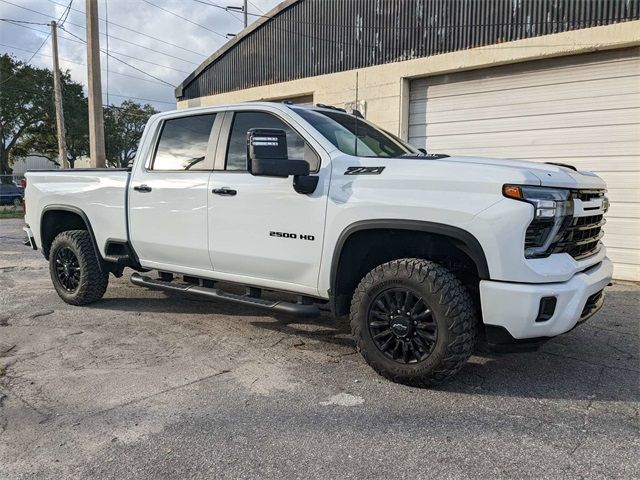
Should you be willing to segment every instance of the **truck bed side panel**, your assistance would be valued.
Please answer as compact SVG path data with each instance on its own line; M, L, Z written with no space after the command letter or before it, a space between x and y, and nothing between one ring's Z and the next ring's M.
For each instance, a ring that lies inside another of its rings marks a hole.
M40 227L44 209L67 206L82 210L91 224L99 250L103 256L107 239L127 240L126 219L126 188L130 172L123 169L99 169L75 170L71 169L63 171L37 171L27 172L26 207L26 221L31 227L38 245L42 245Z

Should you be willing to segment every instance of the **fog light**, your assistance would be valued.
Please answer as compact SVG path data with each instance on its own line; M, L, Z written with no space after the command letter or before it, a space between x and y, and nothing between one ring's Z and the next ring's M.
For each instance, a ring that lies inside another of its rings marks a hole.
M549 320L554 314L557 302L557 297L544 297L540 299L539 312L535 322L543 322Z

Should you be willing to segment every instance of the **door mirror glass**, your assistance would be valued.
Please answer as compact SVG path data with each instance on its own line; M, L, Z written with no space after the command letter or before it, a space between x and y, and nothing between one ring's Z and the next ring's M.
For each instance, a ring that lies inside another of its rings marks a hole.
M253 175L260 176L287 177L291 175L297 176L302 175L309 175L309 164L303 160L289 160L287 150L287 138L285 130L275 129L264 129L254 128L247 131L247 155L249 172Z

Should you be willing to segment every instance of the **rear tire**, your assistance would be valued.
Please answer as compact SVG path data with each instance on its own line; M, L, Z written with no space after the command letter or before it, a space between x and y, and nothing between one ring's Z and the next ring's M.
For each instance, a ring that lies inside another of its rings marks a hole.
M100 265L89 232L85 230L71 230L60 233L53 240L49 254L50 273L55 289L62 300L71 305L85 305L101 300L107 288L109 277L109 273L100 269Z
M375 268L362 279L352 298L350 321L358 349L370 366L385 378L398 383L421 387L433 386L442 383L461 369L471 355L475 345L477 320L471 296L455 275L445 268L431 261L409 258L389 262Z

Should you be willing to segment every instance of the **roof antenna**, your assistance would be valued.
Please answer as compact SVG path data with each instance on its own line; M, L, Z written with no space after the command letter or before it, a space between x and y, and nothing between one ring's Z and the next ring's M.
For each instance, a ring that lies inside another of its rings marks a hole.
M355 117L354 115L355 125L355 148L354 148L356 158L358 155L358 126L359 120L356 115ZM355 97L355 110L358 110L358 94L359 76L358 78L359 73L360 72L356 71Z

